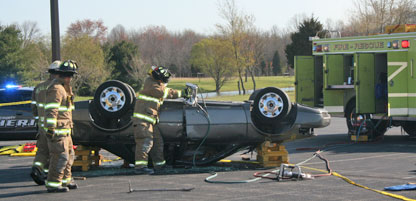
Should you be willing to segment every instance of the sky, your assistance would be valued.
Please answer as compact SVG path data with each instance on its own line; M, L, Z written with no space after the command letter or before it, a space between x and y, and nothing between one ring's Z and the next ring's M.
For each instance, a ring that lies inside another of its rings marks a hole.
M215 30L215 24L222 24L226 22L219 16L218 10L219 0L59 0L59 9L60 31L62 36L70 24L78 20L82 20L86 19L97 20L101 19L108 28L108 32L114 27L119 24L123 25L127 30L136 30L151 25L164 26L170 31L176 32L190 29L202 34L212 34ZM255 25L259 28L264 31L270 30L274 25L282 29L288 27L294 15L316 16L324 25L328 18L335 22L339 20L344 20L348 18L348 14L354 7L354 0L235 0L237 7L245 13L255 16ZM43 34L50 34L50 0L0 0L0 25L7 25L15 23L21 24L25 21L33 21L38 23L38 26Z

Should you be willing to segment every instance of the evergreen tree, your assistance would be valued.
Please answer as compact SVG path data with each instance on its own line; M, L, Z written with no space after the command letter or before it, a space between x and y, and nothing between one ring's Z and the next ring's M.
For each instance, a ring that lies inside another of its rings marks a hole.
M139 57L139 50L138 46L131 42L123 40L124 41L116 42L110 49L108 61L113 68L111 76L112 80L113 79L119 80L131 85L135 90L139 90L141 88L143 77L137 77L138 75L133 72L137 72L142 66L136 66L135 59Z
M289 66L293 68L294 66L294 56L305 56L312 55L312 44L310 40L309 42L309 37L317 36L322 37L326 34L323 31L323 25L317 19L312 16L310 19L305 19L298 27L298 31L294 32L290 36L292 43L287 45L285 51Z
M277 75L281 73L281 70L280 59L278 51L275 51L275 52L273 56L272 62L273 72L274 75Z
M0 26L0 85L8 81L20 81L18 78L17 73L23 66L24 61L21 52L21 46L23 41L19 37L20 31L14 26Z

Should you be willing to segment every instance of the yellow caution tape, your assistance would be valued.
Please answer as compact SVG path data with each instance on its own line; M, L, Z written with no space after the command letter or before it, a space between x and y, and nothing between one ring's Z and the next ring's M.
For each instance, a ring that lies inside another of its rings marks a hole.
M0 107L5 106L20 105L25 104L29 104L32 102L29 100L27 101L12 102L6 103L0 103Z
M338 173L334 172L332 172L332 176L333 175L340 178L349 183L356 186L369 190L391 197L402 200L407 201L416 201L415 199L408 198L404 196L391 193L384 191L373 189L363 185L356 183L348 178ZM319 169L309 167L301 166L303 168L321 172L328 173L327 171Z
M30 156L35 156L36 154L36 152L25 152L21 153L13 153L9 155L12 157L21 156L25 157Z

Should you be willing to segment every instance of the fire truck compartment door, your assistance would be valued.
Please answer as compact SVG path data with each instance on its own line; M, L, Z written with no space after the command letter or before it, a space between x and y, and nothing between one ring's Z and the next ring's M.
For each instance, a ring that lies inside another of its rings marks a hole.
M295 68L295 76L296 98L296 102L302 104L313 107L315 106L315 90L314 83L315 85L314 66L314 57L312 56L295 56L295 60L294 64Z
M374 59L374 54L368 54L358 53L360 54L355 54L354 59L355 57L354 66L355 78L356 100L356 113L375 113L375 82Z

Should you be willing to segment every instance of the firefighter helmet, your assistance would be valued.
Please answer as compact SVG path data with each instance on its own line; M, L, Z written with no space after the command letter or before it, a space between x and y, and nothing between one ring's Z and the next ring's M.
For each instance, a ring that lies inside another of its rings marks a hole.
M161 80L162 82L167 83L169 82L169 77L170 79L171 74L168 69L162 66L152 66L151 71L150 69L149 74L151 74L153 78L157 80Z
M59 68L55 70L58 73L62 74L66 74L70 75L77 74L77 72L78 66L76 62L72 60L67 60L63 62L59 65Z
M56 73L56 71L59 67L61 63L61 61L59 60L55 60L48 68L48 72L51 73Z

